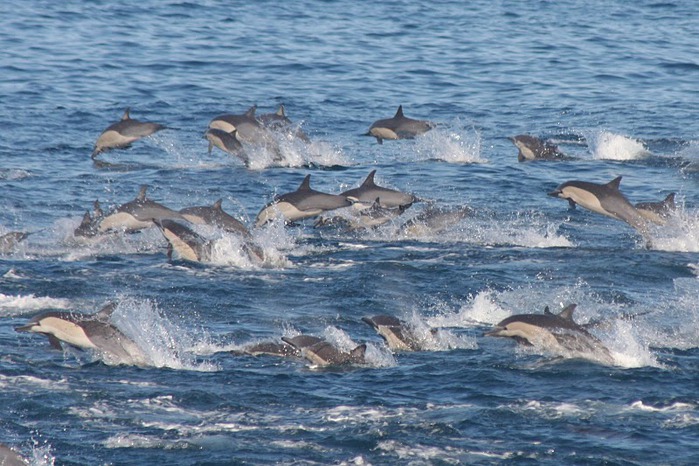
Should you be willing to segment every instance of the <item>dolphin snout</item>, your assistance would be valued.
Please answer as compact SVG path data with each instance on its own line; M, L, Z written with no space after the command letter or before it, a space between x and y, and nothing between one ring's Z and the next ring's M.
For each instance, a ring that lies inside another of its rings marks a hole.
M18 332L27 332L31 331L31 330L34 325L35 324L26 324L26 325L15 327L15 331Z
M560 196L562 193L563 192L559 189L555 189L555 190L548 193L547 194L548 196L555 197L560 197Z
M502 336L501 333L504 329L504 327L494 327L493 329L489 331L484 333L484 336L488 336L497 337Z

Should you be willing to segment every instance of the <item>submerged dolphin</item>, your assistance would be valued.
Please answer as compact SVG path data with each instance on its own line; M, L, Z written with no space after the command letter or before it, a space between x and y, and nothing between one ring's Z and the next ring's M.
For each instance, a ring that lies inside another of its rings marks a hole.
M342 192L340 195L345 197L354 202L360 202L370 206L377 198L381 206L387 208L392 208L399 207L406 208L419 200L411 194L410 194L387 188L376 185L374 181L376 170L372 170L363 182L361 186Z
M309 137L299 128L294 126L291 120L287 117L284 105L280 105L276 112L259 115L258 120L266 127L275 131L283 131L287 132L290 131L293 136L305 142L310 142Z
M648 228L647 220L627 199L619 190L619 187L622 177L620 176L606 184L599 184L581 181L569 181L562 184L549 194L549 196L567 199L572 209L578 204L591 211L626 222L645 236Z
M583 357L611 365L613 361L611 354L601 341L592 335L582 326L574 322L573 313L577 304L570 304L558 314L552 314L547 306L542 314L528 314L514 315L503 320L494 327L486 336L503 337L509 337L521 344L540 347L559 353L571 353L577 357Z
M533 136L527 135L516 135L510 139L518 149L518 162L541 160L568 160L572 158L565 155L554 145L548 142Z
M132 143L137 140L150 135L158 131L167 128L160 124L148 122L143 122L130 118L129 113L130 109L126 108L121 120L111 125L104 130L98 138L91 156L93 159L100 153L111 149L127 147Z
M310 175L307 175L297 190L289 193L278 196L270 203L263 207L256 217L255 226L258 227L276 218L281 214L287 223L292 223L296 221L317 216L327 211L349 206L353 204L344 196L340 195L329 194L313 190L310 186Z
M394 351L415 351L420 349L420 345L418 340L406 323L396 317L387 315L377 315L372 317L363 317L362 320L376 330L376 331L385 341L388 347Z
M31 234L28 232L12 231L0 236L0 254L4 254L12 252L18 246L20 242L27 238Z
M99 223L98 231L101 233L113 230L118 230L128 232L133 232L148 228L153 226L153 220L169 218L173 219L186 220L181 214L154 201L147 199L146 194L148 185L142 185L138 196L133 200L122 205L116 209L116 211L104 217Z
M405 117L403 113L402 104L398 109L394 117L375 121L371 126L367 134L376 138L378 143L382 144L384 139L394 140L401 139L409 139L421 135L435 127L434 123L423 120L418 120Z
M635 204L635 207L642 216L656 224L660 225L664 225L667 219L676 208L675 201L675 193L670 193L663 201L653 202L644 202Z
M26 466L30 464L29 462L12 449L4 444L0 444L0 466Z
M233 155L241 159L247 167L249 160L244 151L243 146L236 136L237 130L229 132L216 128L209 128L205 133L204 138L209 141L208 152L211 153L214 146L229 154Z
M181 209L179 212L185 219L194 224L205 224L217 227L228 232L240 234L247 238L251 236L249 231L245 225L237 219L224 211L222 207L222 199L218 199L212 206L196 206Z
M464 219L473 215L474 210L467 206L461 206L449 208L429 206L425 210L401 225L399 232L401 235L414 237L434 235L442 232L454 226Z
M318 366L333 366L355 364L361 364L365 362L366 344L359 345L350 352L344 352L338 349L330 343L326 341L305 335L301 335L291 338L282 336L282 340L298 350L305 359Z
M117 304L111 303L95 314L89 315L60 311L51 311L35 316L25 325L15 328L19 332L27 332L45 334L54 348L62 349L61 342L82 349L92 349L104 356L110 362L118 364L145 365L146 357L140 348L130 339L117 328L109 322Z

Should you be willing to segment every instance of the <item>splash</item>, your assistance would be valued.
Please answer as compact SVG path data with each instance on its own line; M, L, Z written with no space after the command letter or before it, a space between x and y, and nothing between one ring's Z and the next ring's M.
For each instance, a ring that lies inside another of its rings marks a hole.
M488 163L481 155L482 145L481 133L474 127L465 128L458 119L453 122L444 126L439 126L416 138L415 156L417 160L440 160L445 162L459 164Z
M207 339L208 335L200 329L189 328L183 323L178 324L170 320L160 311L155 303L149 300L139 300L132 298L123 298L119 303L112 316L113 323L130 338L134 341L143 352L149 365L156 367L165 367L177 369L200 371L214 371L219 369L212 363L197 361L190 349L196 347L200 339Z
M295 168L309 166L323 166L327 167L338 166L349 166L350 164L342 150L326 142L320 141L313 141L309 142L295 136L293 132L273 133L274 140L272 146L245 146L250 160L248 168L252 170L261 170L272 167L290 167Z
M365 364L367 366L376 368L381 367L392 367L398 365L391 352L383 346L376 345L372 343L366 343ZM327 341L335 346L340 350L344 352L350 352L360 344L354 342L346 332L333 326L329 326L324 331L323 336Z
M651 249L663 251L682 252L699 252L699 210L689 210L678 204L677 209L670 214L665 225L659 226L655 226L650 229L650 245Z
M594 159L619 160L636 160L645 158L653 154L641 142L632 138L606 131L601 131L586 137L591 152Z
M13 296L0 293L0 308L3 316L13 316L22 315L39 310L46 309L70 309L70 302L65 299L46 297L37 297L33 294L25 295L19 295Z

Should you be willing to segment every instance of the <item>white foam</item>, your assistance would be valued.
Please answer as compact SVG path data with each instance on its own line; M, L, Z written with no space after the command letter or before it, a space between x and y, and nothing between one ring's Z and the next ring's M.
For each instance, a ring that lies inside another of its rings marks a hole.
M680 202L675 210L667 218L666 224L661 226L653 226L649 232L651 249L664 251L679 252L699 252L699 210L686 210Z
M37 297L33 294L25 295L19 295L13 296L0 293L0 315L5 316L11 316L22 315L39 310L46 309L68 309L71 305L69 301L65 299L46 297Z
M482 142L480 132L473 127L465 129L458 119L451 123L438 126L415 139L415 148L414 157L418 160L439 160L450 163L488 163L482 156L481 151Z
M586 137L591 152L594 158L598 159L617 160L635 160L645 158L652 155L641 142L632 138L606 131L599 131Z
M374 343L366 342L365 365L376 368L381 367L392 367L398 365L391 352L384 346L375 345ZM341 351L349 353L360 344L354 342L351 338L345 331L333 326L328 326L324 331L323 336L327 341L335 346Z

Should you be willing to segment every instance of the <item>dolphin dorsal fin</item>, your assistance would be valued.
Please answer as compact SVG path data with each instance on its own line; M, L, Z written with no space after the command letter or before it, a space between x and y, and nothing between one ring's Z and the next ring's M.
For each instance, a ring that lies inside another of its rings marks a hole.
M400 105L397 110L396 114L395 114L394 118L402 118L404 117L403 112L402 105Z
M121 119L122 121L131 119L130 118L130 109L128 106L125 110L123 115Z
M560 317L566 320L573 321L573 313L575 309L577 306L577 304L570 304L561 311L558 315Z
M103 217L104 213L101 208L101 206L99 201L98 199L94 201L93 206L93 212L96 218Z
M136 198L137 201L145 201L146 199L146 195L148 187L148 185L144 185L146 184L142 185L141 185L139 193Z
M118 304L114 302L111 302L106 305L98 312L94 315L97 319L105 321L109 320L115 309L117 308Z
M362 361L364 360L367 347L366 344L361 344L352 350L350 353L351 358L356 361Z
M276 115L280 117L286 117L284 105L282 104L281 104L276 112Z
M307 175L306 176L299 187L297 191L309 191L311 190L310 185L310 178L311 174Z
M547 315L553 315L553 313L551 313L549 306L545 306L544 310L544 314Z
M257 106L255 105L253 105L246 111L245 116L254 119L255 117L255 115Z
M222 199L223 198L219 199L213 204L212 208L216 210L222 210Z
M663 202L663 206L667 209L670 210L674 210L675 208L675 194L677 194L673 192L668 195Z
M374 178L375 176L376 170L374 170L370 172L370 173L362 184L362 187L368 187L375 186Z
M81 221L80 227L86 227L90 225L92 221L92 219L89 211L86 211Z
M619 190L620 183L622 179L622 176L619 176L608 183L606 185L614 189Z

